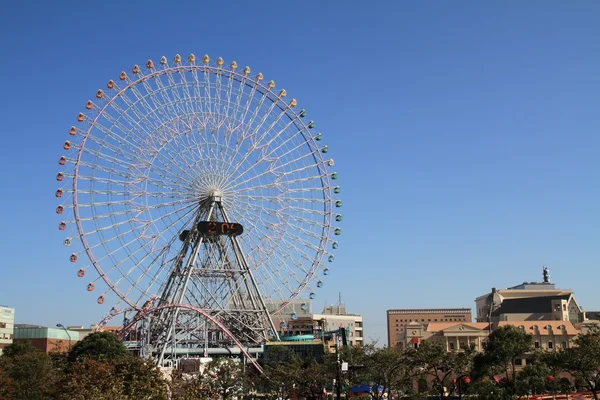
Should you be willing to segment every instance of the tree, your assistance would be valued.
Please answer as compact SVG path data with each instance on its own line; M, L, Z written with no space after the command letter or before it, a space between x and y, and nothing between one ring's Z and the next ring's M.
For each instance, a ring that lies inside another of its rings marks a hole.
M12 387L13 393L11 399L16 400L43 400L53 398L56 388L56 383L60 377L59 372L53 365L51 358L46 354L36 350L30 352L10 351L8 356L4 354L0 359L0 367L8 377L12 383ZM13 347L13 349L24 349L24 347Z
M26 341L24 342L14 342L10 344L3 349L3 357L15 358L14 357L30 353L39 352L40 350L33 346L31 342Z
M167 398L167 384L157 367L136 357L120 357L109 361L86 358L73 364L68 375L62 380L60 399L69 400L87 400L136 399L155 400Z
M495 329L490 335L488 339L488 343L483 354L480 354L475 357L472 371L473 378L478 379L489 378L496 383L496 387L501 390L510 397L516 394L516 376L517 372L515 364L515 359L520 358L532 350L532 337L520 328L508 325ZM497 374L503 375L502 379L495 378Z
M458 351L447 351L446 347L441 343L436 341L425 341L414 351L413 361L415 366L421 374L431 379L433 387L440 398L444 398L446 389L451 393L456 391L462 397L462 388L472 367L474 350L472 347Z
M534 395L546 393L549 391L549 387L554 378L548 365L542 362L537 362L526 366L518 372L515 386L516 394L520 396Z
M275 394L279 397L288 398L294 396L301 396L310 399L322 398L324 388L331 384L332 380L335 376L335 368L337 368L337 360L335 365L331 362L319 363L314 359L302 359L293 353L290 352L288 361L283 361L276 363L271 363L264 366L264 375L260 377L259 384L265 392Z
M391 347L375 348L372 344L365 346L364 374L363 378L367 384L371 385L371 397L375 400L380 400L389 396L392 391L397 392L410 388L410 384L412 376L411 372L413 363L410 359L410 353L398 347Z
M96 332L90 334L74 345L69 353L68 358L70 362L80 361L84 359L105 360L111 360L120 357L129 355L124 345L113 333L107 332Z
M199 378L202 387L206 389L210 394L219 396L220 398L225 399L231 396L242 393L243 387L243 381L244 379L241 361L230 358L219 358L211 361L207 364L202 374Z
M9 400L14 398L14 387L12 378L8 374L1 366L0 368L0 400Z
M583 335L576 337L573 342L574 346L567 349L562 349L557 355L557 364L565 371L570 373L575 379L577 383L583 385L592 392L595 400L598 400L598 391L600 391L600 329L594 329Z

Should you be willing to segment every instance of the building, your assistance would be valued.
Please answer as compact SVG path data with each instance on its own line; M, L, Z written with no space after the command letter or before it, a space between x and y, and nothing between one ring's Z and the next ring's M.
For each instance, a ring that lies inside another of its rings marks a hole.
M349 344L355 346L363 346L364 344L363 319L361 315L348 313L344 304L339 304L334 306L325 307L321 314L313 314L312 317L314 321L322 321L322 326L325 331L333 331L340 328L346 328L348 333L347 339Z
M266 309L271 313L271 318L275 327L279 333L284 334L285 328L290 321L298 318L311 317L312 313L312 300L294 299L282 308L281 307L281 301L265 300Z
M509 325L517 327L523 330L527 333L533 336L533 344L535 349L549 350L552 351L563 348L569 348L572 344L573 339L580 333L569 321L499 321L498 327L508 326Z
M97 331L102 332L110 332L114 334L118 334L123 327L121 326L103 326L99 327L96 325L92 325L88 328L81 326L67 326L67 330L71 331L75 331L79 333L79 340L83 340L87 336L92 333Z
M79 332L60 328L50 328L42 326L23 324L16 324L14 331L14 342L31 342L33 346L46 353L52 351L65 352L69 350L71 346L79 340Z
M14 327L15 309L6 306L0 305L0 355L2 354L3 348L13 343Z
M488 322L496 325L502 321L570 321L573 325L585 321L585 313L576 301L572 290L557 289L554 284L549 282L549 271L544 267L544 282L525 282L519 285L505 289L497 290L493 288L491 292L475 298L477 322Z
M422 341L436 341L440 342L446 347L447 351L458 351L472 347L477 351L482 351L486 343L489 332L489 324L485 323L469 322L432 322L428 323L418 322L409 322L403 331L398 334L398 338L396 345L402 347L418 347Z
M347 340L350 345L364 345L363 322L362 316L357 314L348 313L344 304L340 303L330 306L326 306L321 313L313 313L311 300L294 300L277 312L273 311L280 308L280 302L265 301L267 308L272 313L271 317L281 337L302 336L310 335L317 340L323 340L323 333L336 331L342 328L346 328L347 332Z
M585 314L585 319L588 320L600 320L600 311L586 311Z
M404 332L406 326L412 322L419 322L425 324L439 322L472 322L471 309L466 308L437 308L433 309L393 309L387 310L388 346L393 348L400 339L398 335Z

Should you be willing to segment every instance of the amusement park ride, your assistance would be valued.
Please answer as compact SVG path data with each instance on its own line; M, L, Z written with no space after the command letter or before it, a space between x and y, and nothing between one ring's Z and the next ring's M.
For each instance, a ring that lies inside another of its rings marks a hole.
M163 56L157 64L151 60L107 82L77 116L77 124L70 128L58 164L64 168L55 178L64 185L54 193L61 203L55 210L64 219L58 223L64 245L69 249L69 260L78 266L77 277L86 278L87 291L101 290L96 302L108 308L107 301L113 304L99 327L120 314L124 320L121 336L134 344L142 357L155 360L158 365L175 365L180 357L238 353L255 363L257 349L266 342L280 339L264 300L280 302L277 312L303 292L314 299L315 289L324 286L318 274L327 274L338 244L333 238L342 232L335 224L343 219L337 211L343 203L334 196L340 193L337 173L330 171L335 161L326 157L328 146L322 144L322 134L314 132L315 122L306 120L306 110L297 108L297 99L288 99L286 89L276 90L274 80L266 82L261 72L252 77L250 67L239 68L235 60L227 66L220 57L213 64L207 54L199 61L192 53L186 60L177 54L171 62Z

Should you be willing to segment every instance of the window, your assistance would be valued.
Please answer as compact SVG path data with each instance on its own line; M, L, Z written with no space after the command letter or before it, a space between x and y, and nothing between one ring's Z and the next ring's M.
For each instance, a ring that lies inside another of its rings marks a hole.
M554 342L550 341L548 343L548 349L553 349L553 343Z
M428 319L428 322L431 322L431 319Z
M566 311L567 309L566 304L563 304L563 311Z
M562 347L566 349L567 347L568 349L568 345L566 341L563 341L562 343Z
M434 322L437 322L439 320L435 319L434 318Z
M0 322L0 328L6 328L6 323L4 322Z
M453 343L449 343L449 346L450 350L454 350L455 348L455 344Z
M539 349L540 347L540 343L537 341L535 341L534 344L534 348Z
M523 360L519 358L517 359L515 359L515 364L516 366L520 366L523 365Z

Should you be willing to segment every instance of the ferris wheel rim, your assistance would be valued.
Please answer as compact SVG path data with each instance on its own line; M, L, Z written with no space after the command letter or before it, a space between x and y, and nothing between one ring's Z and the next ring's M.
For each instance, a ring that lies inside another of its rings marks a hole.
M160 69L153 69L150 73L135 80L131 80L107 101L96 115L82 135L82 139L74 166L74 172L72 180L72 193L74 220L85 252L96 270L102 279L117 296L133 307L139 307L138 303L133 301L117 287L100 265L87 240L88 235L81 222L78 198L78 185L80 178L79 169L86 142L98 120L117 98L121 96L133 87L156 76L160 76L172 73L197 70L210 73L215 75L226 74L230 77L237 77L236 81L249 87L251 83L255 88L259 87L264 91L257 91L265 95L267 99L275 104L296 126L301 125L299 132L306 142L311 142L314 148L318 149L315 138L308 134L309 128L305 122L301 120L297 113L290 114L291 106L283 101L281 96L276 95L270 88L253 79L234 71L212 66L211 65L179 65ZM314 150L311 155L315 161L314 165L321 172L320 177L324 205L329 204L329 213L332 214L333 198L331 191L332 185L330 181L325 160L322 153ZM322 251L317 251L313 264L317 266L322 263L323 259L327 253L324 249L331 240L332 225L331 222L324 224L319 245ZM318 268L310 268L311 273L306 275L297 288L288 298L282 299L282 303L279 309L283 308L299 295L307 286L317 273Z

